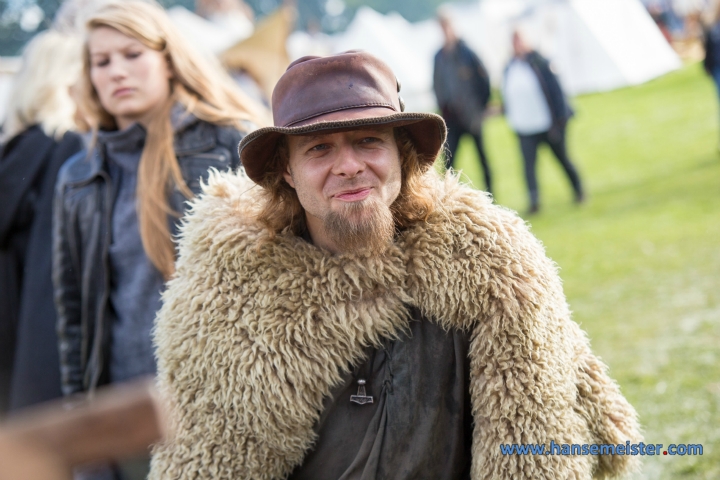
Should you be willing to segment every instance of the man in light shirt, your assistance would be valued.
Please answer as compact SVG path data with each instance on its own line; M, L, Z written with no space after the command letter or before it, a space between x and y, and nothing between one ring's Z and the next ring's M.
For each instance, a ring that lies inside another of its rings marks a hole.
M537 149L542 142L548 144L570 180L574 193L575 203L582 203L585 197L580 178L576 169L567 155L565 136L567 122L572 113L558 80L551 70L548 61L529 47L519 30L513 33L514 56L506 68L503 86L506 119L518 136L523 157L530 202L529 213L533 214L538 212L540 208L536 169Z

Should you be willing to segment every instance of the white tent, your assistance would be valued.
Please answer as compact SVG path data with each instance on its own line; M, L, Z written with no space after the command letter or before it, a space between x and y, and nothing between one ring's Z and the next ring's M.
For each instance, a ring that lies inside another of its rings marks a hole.
M682 63L659 31L639 0L482 0L472 3L447 5L459 33L482 58L494 83L499 85L504 67L511 55L511 35L514 28L521 26L537 49L551 60L569 94L603 91L644 82L678 68ZM363 49L379 56L391 66L403 84L402 93L409 110L420 111L432 110L435 106L432 91L433 56L442 44L441 31L434 20L411 24L397 14L382 15L367 7L363 7L345 32L332 38L334 52L352 49Z
M207 20L181 6L175 6L167 10L169 17L178 29L193 46L206 55L217 55L238 42L250 36L253 32L253 25L250 20L240 15L229 15L218 18L214 21Z
M459 29L473 48L487 61L491 75L496 82L500 80L504 66L511 56L510 42L512 31L517 26L521 27L538 50L551 60L567 91L572 94L602 91L643 83L680 67L681 63L639 0L556 0L552 1L504 0L485 0L473 6L457 6L453 13ZM479 26L473 19L481 21Z
M432 92L433 56L442 41L441 32L434 21L412 24L396 13L383 15L368 7L363 7L357 11L353 21L344 33L333 37L332 49L336 52L359 49L373 53L390 65L402 85L401 95L410 111L433 110L436 101Z
M20 69L22 62L21 57L0 57L0 124L5 121L7 113L6 110L8 105L10 95L12 92L14 77Z

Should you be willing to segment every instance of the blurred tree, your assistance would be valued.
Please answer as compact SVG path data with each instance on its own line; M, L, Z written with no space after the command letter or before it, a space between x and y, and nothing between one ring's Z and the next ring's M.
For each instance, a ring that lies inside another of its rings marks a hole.
M368 6L382 13L397 12L410 21L419 21L433 17L437 8L448 0L415 0L411 1L405 0L297 0L296 3L299 15L297 27L303 29L313 28L313 25L318 25L328 33L333 33L344 29L351 20L359 7ZM255 11L260 17L272 12L283 0L245 0Z
M297 27L301 29L320 29L328 33L332 33L343 30L351 20L359 7L368 6L382 13L396 11L410 21L418 21L433 17L438 6L446 2L442 0L264 0L245 0L253 9L259 18L263 17L275 10L283 1L293 3L297 6L298 14ZM18 55L26 42L38 32L49 28L62 0L0 0L0 56ZM195 0L158 0L164 7L179 5L193 11Z
M447 2L447 0L415 0L411 1L403 0L344 0L349 10L354 11L361 6L368 6L376 10L381 13L397 12L412 23L434 17L437 8L442 4Z
M18 55L26 42L38 32L47 29L50 25L54 16L60 5L61 0L0 0L0 56Z

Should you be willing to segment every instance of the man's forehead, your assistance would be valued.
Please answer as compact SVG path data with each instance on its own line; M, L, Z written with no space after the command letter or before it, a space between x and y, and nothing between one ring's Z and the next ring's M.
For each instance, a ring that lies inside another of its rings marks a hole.
M393 127L381 126L369 126L362 128L339 132L335 131L331 132L316 132L311 134L301 135L286 135L288 140L296 145L300 146L320 140L326 139L339 136L361 136L366 134L383 135L393 135L394 129Z

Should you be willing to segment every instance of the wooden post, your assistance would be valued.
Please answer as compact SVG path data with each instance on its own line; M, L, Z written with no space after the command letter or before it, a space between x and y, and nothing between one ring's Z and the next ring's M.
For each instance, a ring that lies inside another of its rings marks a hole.
M33 409L13 417L0 427L0 480L32 479L37 480L62 480L71 478L71 468L82 464L116 460L149 453L149 447L164 437L164 410L152 383L149 379L103 389L91 400L85 400L72 406L67 401L54 403Z

